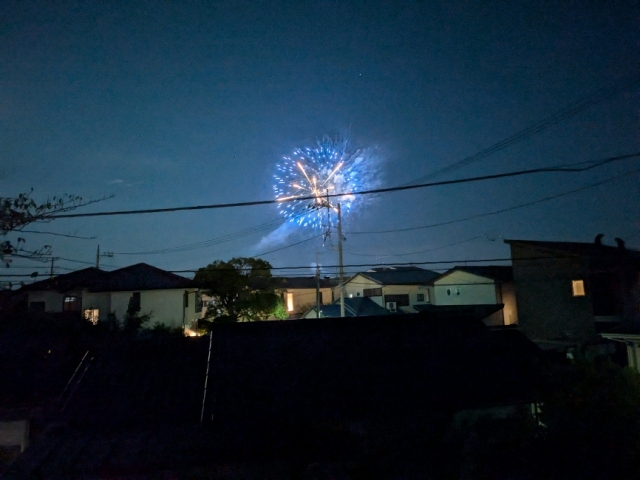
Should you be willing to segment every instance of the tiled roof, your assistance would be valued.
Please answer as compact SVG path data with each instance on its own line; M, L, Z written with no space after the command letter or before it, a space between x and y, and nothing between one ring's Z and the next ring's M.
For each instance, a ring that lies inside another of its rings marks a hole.
M90 267L81 270L57 276L52 279L48 279L39 281L23 286L20 290L27 291L31 291L54 290L62 292L68 291L77 288L88 288L102 280L109 275L109 273L94 267Z
M95 292L106 291L125 291L148 290L178 289L193 287L193 282L186 278L163 270L144 263L140 263L131 266L112 271L98 283L90 287L90 290Z
M52 279L42 280L22 287L22 291L33 291L52 290L63 292L78 288L86 288L94 292L154 290L188 288L193 286L192 281L184 277L160 269L144 263L140 263L109 272L103 271L93 267L57 276Z
M388 267L377 267L363 272L359 272L359 274L369 278L381 285L424 285L429 284L441 274L437 272L413 266L390 266Z

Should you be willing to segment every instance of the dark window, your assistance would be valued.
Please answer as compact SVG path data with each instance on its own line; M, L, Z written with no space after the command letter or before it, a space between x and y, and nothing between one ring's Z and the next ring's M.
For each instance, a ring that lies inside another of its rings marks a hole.
M370 289L363 289L363 296L365 297L382 296L382 288L374 288Z
M423 294L417 294L417 302L424 302L425 300L425 295Z
M461 293L461 292L460 288L456 288L455 291L457 296L458 294L458 297Z
M129 308L134 310L139 311L141 307L141 296L140 292L134 292L130 298L129 303Z
M384 299L385 303L385 304L389 302L395 302L397 306L397 307L408 306L410 305L409 299L409 295L407 294L399 294L395 295L385 295Z
M446 291L448 296L452 295L451 294L451 289L448 288Z
M189 293L185 291L183 295L183 308L188 308L189 304Z
M66 296L64 297L63 306L63 311L79 311L80 309L80 305L79 298L76 296Z
M45 310L45 304L44 300L39 302L31 302L29 307L30 311L35 312L44 312Z

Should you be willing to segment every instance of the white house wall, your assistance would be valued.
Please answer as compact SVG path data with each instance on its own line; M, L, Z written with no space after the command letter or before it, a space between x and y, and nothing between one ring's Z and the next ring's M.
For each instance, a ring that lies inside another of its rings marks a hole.
M433 297L433 292L431 287L424 285L391 285L383 286L359 274L348 281L345 285L345 296L355 298L364 296L364 289L382 288L382 296L368 297L380 306L386 307L384 300L384 295L409 295L409 301L411 306L418 305L429 304ZM418 302L418 294L424 294L425 301Z
M498 301L495 282L491 279L461 271L455 271L450 274L440 278L434 282L435 290L435 305L469 305L492 304L500 303Z
M170 290L153 290L140 292L140 314L151 314L151 319L148 328L157 322L172 328L181 328L183 324L190 325L192 321L200 317L201 313L194 310L195 294L190 291L188 306L184 309L184 289L172 289ZM115 314L118 320L122 321L127 311L130 298L134 292L111 292L111 312Z

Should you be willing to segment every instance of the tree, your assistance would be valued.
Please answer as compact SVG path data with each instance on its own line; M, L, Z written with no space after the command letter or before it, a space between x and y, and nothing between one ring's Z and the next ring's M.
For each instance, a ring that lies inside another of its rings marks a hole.
M217 261L197 271L194 280L206 295L213 297L214 302L207 310L206 317L218 322L231 322L265 320L276 311L281 298L274 292L271 271L271 265L266 261L254 258L234 258L227 262Z
M31 197L32 190L28 193L21 193L16 197L0 197L0 237L5 237L9 234L23 231L24 227L36 222L47 222L53 220L57 215L94 203L104 200L105 198L85 201L79 196L66 194L55 196L42 203L38 204ZM41 258L51 253L51 246L47 245L35 250L30 251L23 248L26 241L23 237L18 237L14 245L10 240L5 240L0 243L0 260L8 267L10 263L10 256L15 256L36 259Z

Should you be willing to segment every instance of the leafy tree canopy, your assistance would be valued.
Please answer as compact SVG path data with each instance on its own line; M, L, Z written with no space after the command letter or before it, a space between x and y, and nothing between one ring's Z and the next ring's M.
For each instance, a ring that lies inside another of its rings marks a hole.
M275 313L280 301L279 295L275 294L272 279L270 263L261 259L253 258L234 258L227 262L216 261L197 271L194 280L206 295L213 297L214 303L208 308L206 317L218 322L231 322L265 320L270 316Z

